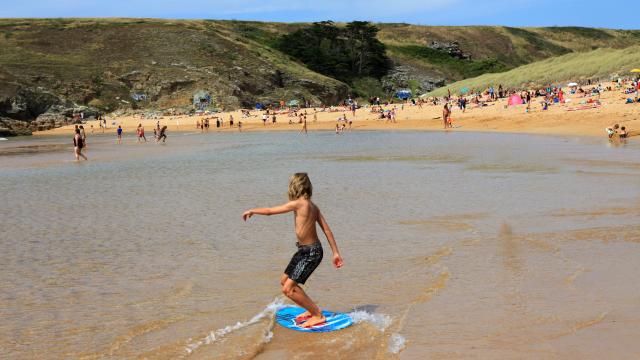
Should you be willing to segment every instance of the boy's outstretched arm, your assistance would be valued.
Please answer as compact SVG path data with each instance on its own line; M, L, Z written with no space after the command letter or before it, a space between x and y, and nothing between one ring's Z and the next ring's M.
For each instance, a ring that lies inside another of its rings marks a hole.
M297 205L296 201L291 201L287 203L279 206L268 208L257 208L249 210L243 213L243 218L246 222L251 216L255 214L262 215L268 215L266 216L280 214L290 212L296 210Z
M320 225L328 241L333 253L333 263L336 268L339 268L343 266L343 260L339 252L335 239L331 230L329 226L321 212L319 212L318 222Z

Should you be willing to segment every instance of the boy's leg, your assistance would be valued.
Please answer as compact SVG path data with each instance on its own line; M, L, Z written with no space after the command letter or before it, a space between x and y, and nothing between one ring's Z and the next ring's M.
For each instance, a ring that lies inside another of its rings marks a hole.
M325 319L319 307L313 302L299 285L294 281L288 278L285 281L282 289L284 294L298 305L306 309L310 313L310 318L304 323L303 327L308 327L319 324L325 321Z
M295 319L296 323L300 323L308 319L311 315L309 311L305 311L305 312L297 316L296 317ZM284 290L284 288L285 283L288 279L288 278L287 274L282 274L280 279L280 283Z

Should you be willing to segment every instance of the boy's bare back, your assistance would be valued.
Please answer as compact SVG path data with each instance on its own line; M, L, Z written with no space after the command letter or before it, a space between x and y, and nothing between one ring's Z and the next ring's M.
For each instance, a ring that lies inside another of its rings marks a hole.
M321 224L322 215L319 209L310 199L301 198L292 202L295 208L294 213L294 221L296 237L300 245L309 245L319 241L316 229L316 222Z

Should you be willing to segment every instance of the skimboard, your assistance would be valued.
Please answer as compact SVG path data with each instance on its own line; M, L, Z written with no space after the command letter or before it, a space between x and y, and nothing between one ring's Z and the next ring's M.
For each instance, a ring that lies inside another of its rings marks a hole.
M305 309L298 307L285 307L280 309L276 313L276 322L280 325L286 328L302 332L330 332L343 329L352 325L353 321L349 315L337 312L323 311L323 315L326 317L326 322L309 328L302 327L303 324L296 324L295 317L305 312Z

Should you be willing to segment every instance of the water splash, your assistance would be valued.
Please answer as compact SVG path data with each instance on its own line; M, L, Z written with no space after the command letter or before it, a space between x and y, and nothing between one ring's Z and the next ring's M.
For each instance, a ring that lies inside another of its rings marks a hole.
M406 339L405 337L398 333L393 333L395 334L392 334L389 340L388 351L393 354L397 354L403 350L406 346Z
M391 325L392 321L391 316L384 314L379 314L371 313L364 311L360 310L356 310L348 314L353 320L354 324L365 322L369 323L373 325L380 331L384 332L389 325Z
M275 299L270 303L259 313L254 316L249 320L244 322L237 322L236 324L227 326L210 332L207 336L200 340L192 343L186 346L185 350L187 354L190 354L201 346L211 344L223 338L231 333L257 323L263 319L270 317L271 319L277 310L285 306L284 299L281 297ZM264 343L268 343L273 336L271 329L268 329L265 333L263 340Z

